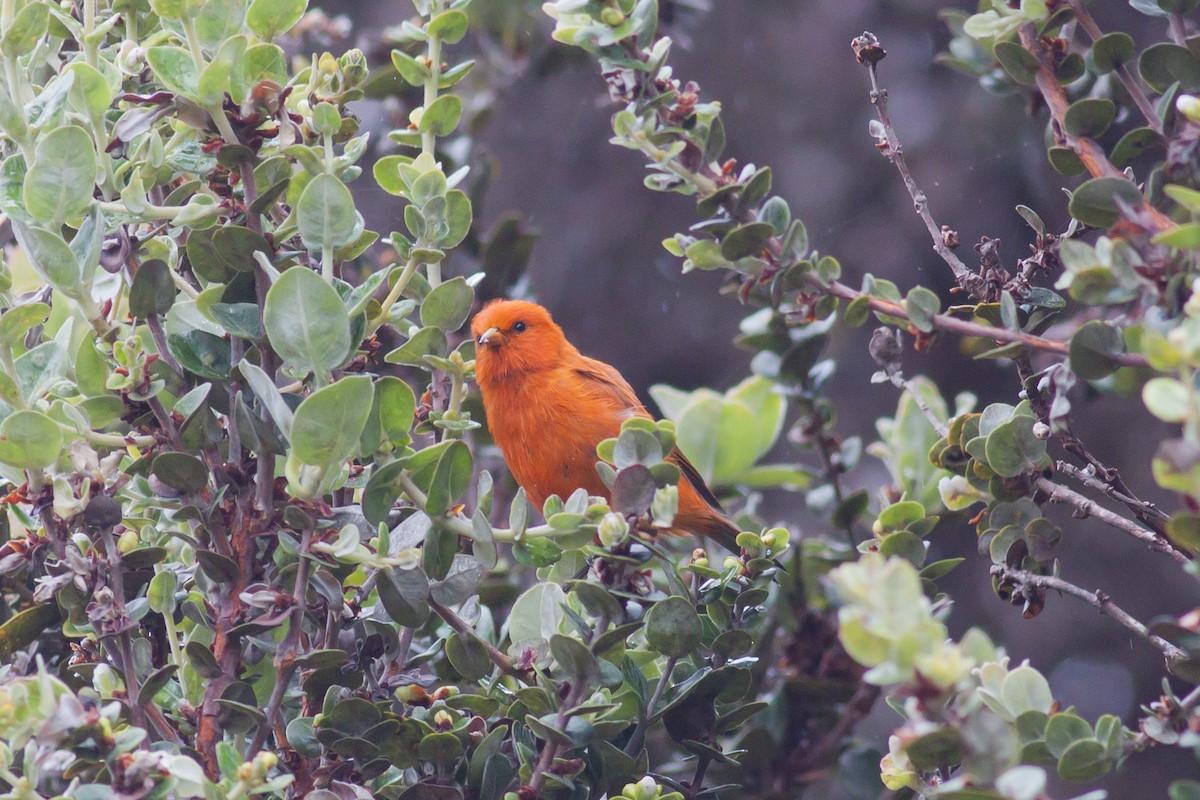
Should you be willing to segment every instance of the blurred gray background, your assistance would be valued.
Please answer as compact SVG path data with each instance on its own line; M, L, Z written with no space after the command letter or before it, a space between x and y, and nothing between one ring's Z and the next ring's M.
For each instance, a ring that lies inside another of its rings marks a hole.
M938 1L711 0L708 11L677 9L671 34L680 40L672 59L676 76L702 85L702 99L720 99L728 135L727 156L774 168L774 188L806 223L814 248L837 257L851 286L867 271L894 280L904 291L919 283L935 289L948 304L949 270L936 256L896 171L872 146L867 74L854 60L848 42L865 29L878 34L889 54L879 72L909 164L937 219L960 232L964 261L976 264L971 247L981 236L1000 237L1007 264L1027 253L1032 234L1012 209L1029 204L1057 231L1067 223L1062 179L1044 160L1044 119L1030 118L1024 97L989 94L970 78L933 64L949 37L937 15ZM485 228L511 211L540 232L527 275L530 289L585 353L616 365L644 397L652 383L727 388L747 375L749 355L730 343L746 310L718 292L722 277L713 273L684 275L659 243L695 220L692 200L642 188L644 170L638 154L608 145L610 106L595 64L548 42L549 23L532 1L476 0L474 12L494 27L486 42L469 37L451 53L474 52L482 59L475 70L504 72L488 112L473 121L474 147L496 167L480 209ZM943 584L958 602L950 618L952 633L977 623L1007 647L1015 662L1028 658L1050 678L1056 697L1091 719L1108 711L1135 725L1138 706L1158 697L1162 664L1155 651L1079 601L1051 596L1044 613L1028 622L991 592L987 558L976 555L974 529L964 523L940 529L932 557L967 556L968 561ZM1107 527L1060 512L1062 576L1086 588L1102 588L1140 620L1195 607L1195 586L1166 559ZM1081 388L1075 397L1077 431L1099 457L1120 470L1133 489L1174 511L1176 502L1156 490L1148 466L1162 433L1135 400L1089 395ZM858 330L836 328L831 352L839 366L829 391L838 408L837 433L873 441L875 418L893 413L898 399L892 387L870 385L869 326ZM931 352L906 354L906 372L931 375L951 398L968 389L986 402L1014 402L1019 382L1008 364L961 357L953 340L942 339ZM1104 782L1116 798L1160 796L1171 778L1196 775L1196 760L1177 751L1142 754ZM350 15L354 34L331 48L359 45L379 58L381 30L413 13L408 0L319 3L330 13ZM1091 7L1103 30L1128 30L1143 48L1162 33L1122 2L1102 0ZM385 233L400 227L400 205L364 176L354 186L370 213L367 226ZM377 144L395 123L385 106L367 100L358 110ZM875 489L888 479L880 463L866 455L847 483ZM800 495L772 498L771 512L792 524L807 518ZM897 718L883 704L861 733L881 744ZM474 269L461 257L450 269L457 275Z

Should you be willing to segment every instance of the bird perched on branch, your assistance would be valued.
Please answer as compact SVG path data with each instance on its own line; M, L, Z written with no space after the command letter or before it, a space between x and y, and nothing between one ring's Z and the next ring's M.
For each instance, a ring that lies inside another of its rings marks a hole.
M539 508L551 493L565 498L581 486L594 496L609 497L609 490L595 469L597 444L619 434L623 421L634 416L652 418L631 387L614 367L581 354L569 341L544 307L530 302L498 299L486 305L474 317L471 330L476 342L476 379L482 393L488 425L516 481ZM737 527L722 514L719 503L694 466L676 447L665 459L681 470L678 511L667 534L708 536L736 553Z

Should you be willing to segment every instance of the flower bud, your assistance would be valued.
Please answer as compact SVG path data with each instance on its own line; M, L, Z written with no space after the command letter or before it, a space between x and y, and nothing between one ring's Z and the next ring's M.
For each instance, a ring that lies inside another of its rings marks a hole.
M611 27L615 27L623 23L627 17L618 9L609 7L602 10L600 18L603 23Z
M126 530L118 537L117 544L118 551L123 555L128 553L137 548L139 542L139 538L137 532L133 530Z
M1190 121L1194 123L1200 124L1200 98L1190 95L1185 94L1178 97L1176 101L1176 110Z
M621 515L615 512L609 512L604 516L599 525L598 534L601 544L609 548L617 546L625 540L629 531L629 525Z
M678 511L679 499L678 487L674 485L669 485L656 490L653 499L651 507L651 513L655 527L664 528L670 527Z

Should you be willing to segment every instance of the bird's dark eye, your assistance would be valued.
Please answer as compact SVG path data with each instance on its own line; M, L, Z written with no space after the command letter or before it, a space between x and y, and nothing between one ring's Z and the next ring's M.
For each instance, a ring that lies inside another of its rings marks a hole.
M513 330L518 333L523 333L527 328L527 324L521 321L519 321L513 324Z

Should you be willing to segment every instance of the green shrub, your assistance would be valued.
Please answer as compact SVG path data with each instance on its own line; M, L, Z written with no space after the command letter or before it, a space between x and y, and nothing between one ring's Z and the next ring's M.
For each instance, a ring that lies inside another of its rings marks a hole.
M737 342L754 353L752 375L725 393L654 388L667 422L632 421L598 452L611 469L650 474L677 441L738 514L738 554L630 533L675 514L670 490L628 515L581 491L536 508L481 466L489 441L471 397L475 343L462 330L478 298L511 288L530 241L512 226L479 232L461 132L473 61L456 62L455 47L478 23L465 0L413 0L417 14L394 30L390 64L304 50L305 0L0 0L0 210L15 239L0 273L0 470L7 510L0 550L0 774L9 797L377 797L422 800L608 796L637 800L794 795L829 774L831 793L1026 800L1044 796L1048 775L1089 783L1150 745L1200 751L1200 626L1194 614L1140 623L1108 596L1064 580L1054 546L1067 534L1044 511L1063 502L1154 549L1166 567L1200 578L1199 267L1200 60L1185 17L1195 0L1135 1L1171 38L1140 51L1125 33L1100 34L1083 4L1022 3L945 16L955 37L944 61L997 88L1040 95L1051 112L1049 162L1066 174L1089 173L1070 193L1071 227L1055 234L1024 205L1035 251L1010 271L983 245L978 268L966 266L909 173L876 73L885 51L870 33L853 41L880 118L871 128L879 150L895 163L959 290L958 304L869 274L853 289L772 187L771 170L727 162L720 105L671 73L655 0L547 2L554 38L594 57L616 104L612 141L649 160L648 188L696 197L698 223L663 241L685 270L721 270L749 312ZM1035 665L1016 664L978 628L952 640L938 582L964 559L928 560L931 536L973 524L998 597L1035 616L1054 592L1089 603L1159 653L1171 678L1132 730L1111 713L1090 721L1059 705ZM1170 515L1140 498L1072 433L1071 387L1085 383L1100 391L1141 395L1151 416L1183 428L1162 442L1149 472L1185 509ZM835 366L824 352L835 325L860 326L875 316L874 380L900 391L897 409L868 448L892 479L876 493L844 487L865 447L839 435L824 388ZM967 354L1016 364L1012 403L947 402L934 382L900 371L901 347L956 337ZM352 188L371 146L353 111L365 95L401 94L412 109L371 169L375 183L404 202L403 233L367 231ZM799 491L822 525L801 535L757 516L759 491ZM853 731L883 694L902 719L887 745L857 743ZM479 255L482 273L453 276L447 260L457 247ZM807 462L770 461L784 433ZM1200 783L1176 781L1172 798L1200 796ZM1069 339L1048 336L1052 322L1069 326Z

